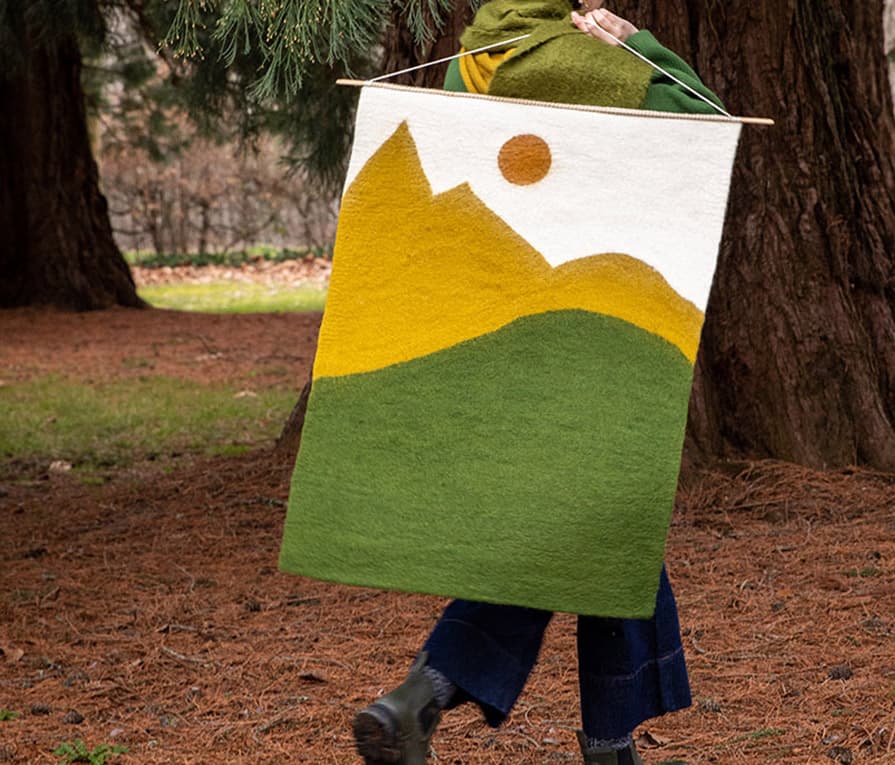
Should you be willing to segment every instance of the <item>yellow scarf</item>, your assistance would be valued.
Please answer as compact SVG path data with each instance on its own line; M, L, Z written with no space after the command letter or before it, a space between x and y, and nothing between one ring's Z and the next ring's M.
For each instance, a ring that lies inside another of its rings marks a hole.
M487 93L494 73L498 66L517 49L513 48L505 51L495 52L485 52L477 54L464 56L459 59L459 71L468 92L473 93ZM461 48L459 52L464 53L466 48Z

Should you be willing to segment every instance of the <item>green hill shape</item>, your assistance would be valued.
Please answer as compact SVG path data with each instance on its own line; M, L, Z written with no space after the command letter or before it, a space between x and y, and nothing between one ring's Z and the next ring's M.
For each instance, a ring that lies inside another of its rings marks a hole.
M339 582L606 616L645 617L652 613L677 480L692 372L685 355L668 342L621 319L570 309L523 317L496 331L426 356L369 373L315 380L294 477L280 563L286 571Z

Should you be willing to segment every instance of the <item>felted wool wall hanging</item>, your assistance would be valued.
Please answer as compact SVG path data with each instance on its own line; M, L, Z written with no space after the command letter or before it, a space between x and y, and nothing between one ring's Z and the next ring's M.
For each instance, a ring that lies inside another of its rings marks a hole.
M285 571L333 581L602 616L645 617L652 615L677 481L693 368L722 230L732 165L741 125L736 121L524 102L388 86L362 88L350 168L342 201L330 288L320 333L308 410L292 485L280 562Z

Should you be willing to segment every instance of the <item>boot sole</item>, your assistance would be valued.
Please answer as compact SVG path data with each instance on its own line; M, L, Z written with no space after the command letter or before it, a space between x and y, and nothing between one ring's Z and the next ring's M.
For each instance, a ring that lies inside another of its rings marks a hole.
M353 732L358 753L364 758L365 765L395 765L401 762L402 754L399 739L397 722L388 709L374 704L357 714L353 723Z

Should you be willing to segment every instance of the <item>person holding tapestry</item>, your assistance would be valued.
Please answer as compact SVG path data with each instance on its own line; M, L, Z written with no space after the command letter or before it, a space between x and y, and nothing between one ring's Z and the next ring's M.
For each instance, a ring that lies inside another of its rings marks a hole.
M481 7L460 40L467 51L526 35L508 46L453 60L446 75L445 89L543 101L686 113L716 113L720 102L683 60L659 44L653 36L601 6L604 0L586 0L574 9L567 0L492 0ZM358 751L368 765L425 765L431 738L443 711L469 701L479 705L487 722L496 727L508 716L534 665L551 613L530 608L456 600L449 604L424 646L404 683L356 714L353 729ZM577 732L585 765L642 765L633 740L633 730L645 720L689 706L691 697L673 592L663 568L653 617L647 620L579 616L577 636L582 731ZM655 69L619 45L620 40L663 69Z

